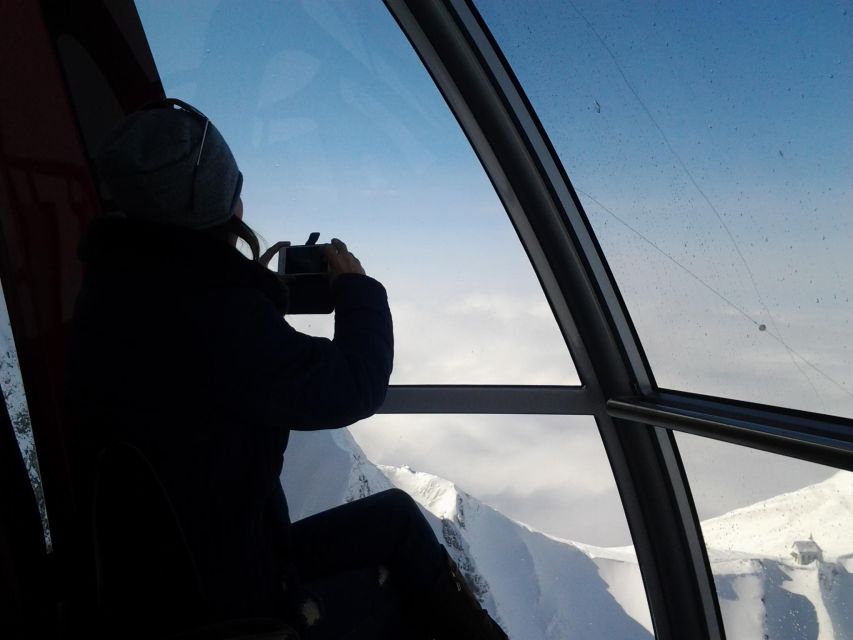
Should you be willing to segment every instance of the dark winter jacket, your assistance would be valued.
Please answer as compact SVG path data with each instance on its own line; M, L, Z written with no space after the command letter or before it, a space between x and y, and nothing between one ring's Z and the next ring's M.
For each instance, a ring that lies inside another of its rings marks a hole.
M334 340L297 333L283 318L288 294L275 275L207 232L156 226L106 218L93 224L79 249L85 269L84 284L75 308L67 382L70 414L91 455L107 442L124 441L138 446L150 460L172 500L211 604L225 617L271 615L280 607L282 576L287 573L287 508L279 481L289 431L343 427L373 414L383 402L392 366L393 344L391 319L384 288L366 275L342 274L334 283L336 307Z

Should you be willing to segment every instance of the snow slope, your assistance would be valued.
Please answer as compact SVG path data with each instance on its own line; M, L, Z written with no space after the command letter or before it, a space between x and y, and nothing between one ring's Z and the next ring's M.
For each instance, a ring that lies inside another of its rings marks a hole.
M702 528L716 582L723 617L730 638L769 638L773 640L853 640L853 493L853 473L841 471L824 481L702 522ZM811 537L820 545L824 552L824 561L802 566L797 565L789 554L791 543Z
M709 547L720 550L745 552L755 557L788 557L790 546L796 540L807 540L812 533L824 552L825 560L853 552L853 473L840 471L823 482L730 512L702 523L703 534Z
M742 559L717 562L712 562L720 605L728 637L737 639L804 640L853 640L853 576L842 566L833 562L816 563L803 567L779 560L767 559Z
M652 628L636 557L631 548L599 548L549 536L508 518L442 478L403 467L374 466L346 430L320 432L293 432L282 478L294 520L394 486L404 489L420 504L434 530L462 568L483 603L514 640L556 640L606 638L619 640L652 639ZM853 473L842 472L821 483L708 520L703 526L728 638L735 640L853 640ZM787 553L792 542L810 535L825 549L825 562L799 567Z
M484 605L513 639L546 640L615 638L629 640L650 640L648 609L639 609L633 596L627 596L627 607L618 600L620 589L612 590L603 575L620 584L641 584L636 560L596 559L578 545L546 536L508 518L459 489L451 482L404 467L378 467L369 462L347 431L294 433L288 449L283 477L293 520L306 517L320 510L396 485L409 493L421 504L430 524L468 578Z
M511 638L649 638L648 632L629 615L610 591L593 558L576 545L546 536L510 519L455 487L451 482L406 468L380 467L394 484L416 498L430 513L442 519L444 539L452 546L465 551L490 587L499 614ZM615 577L620 573L616 566L626 563L605 560ZM626 568L626 574L637 569L635 564Z

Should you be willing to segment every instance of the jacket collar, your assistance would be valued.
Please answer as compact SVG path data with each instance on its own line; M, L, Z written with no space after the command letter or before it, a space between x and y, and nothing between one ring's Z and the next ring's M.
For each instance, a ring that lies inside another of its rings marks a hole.
M126 281L129 287L141 282L166 290L194 288L203 289L230 287L254 288L264 293L283 314L287 310L288 291L275 274L265 267L247 258L236 249L206 231L134 221L116 217L108 217L94 221L86 231L79 245L78 254L85 267L87 277L117 277Z

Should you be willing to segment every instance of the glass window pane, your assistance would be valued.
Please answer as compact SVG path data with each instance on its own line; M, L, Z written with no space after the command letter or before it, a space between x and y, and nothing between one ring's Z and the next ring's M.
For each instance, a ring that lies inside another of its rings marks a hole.
M41 517L47 550L51 551L52 545L43 488L28 406L15 344L3 288L0 284L0 386L6 406L36 499Z
M270 243L283 239L301 245L312 231L319 231L323 242L335 236L345 240L368 271L387 286L395 322L397 355L392 383L461 383L578 384L578 379L564 342L537 279L498 198L454 118L403 34L381 2L171 3L141 1L136 3L167 94L185 99L209 115L231 145L245 178L243 193L247 221ZM331 332L329 317L290 317L295 326L313 333Z
M512 638L528 640L583 638L651 639L650 616L638 565L610 467L592 416L377 415L346 430L330 432L293 432L286 456L283 481L294 520L395 485L409 493L425 510L437 534L477 586L483 602Z
M677 440L701 521L728 638L764 640L787 640L794 638L837 640L853 636L853 473L685 434L677 434Z
M478 6L530 98L570 176L616 278L660 386L853 417L853 275L848 254L853 241L850 213L853 169L853 16L839 3L630 3L488 0Z

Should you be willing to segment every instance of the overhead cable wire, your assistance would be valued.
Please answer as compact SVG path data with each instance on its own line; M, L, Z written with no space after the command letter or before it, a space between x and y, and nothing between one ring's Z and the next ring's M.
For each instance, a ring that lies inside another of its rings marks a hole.
M670 141L668 137L627 76L614 52L588 19L578 8L573 1L569 0L570 5L608 54L626 86L632 94L660 136L666 147L675 159L690 182L713 213L729 238L745 269L754 291L762 308L766 314L774 330L778 335L778 339L788 352L794 365L806 379L819 400L823 403L821 396L807 375L793 357L794 352L786 343L772 313L763 298L752 270L735 237L730 228L717 208L709 198Z
M691 269L679 261L655 242L621 217L589 193L575 187L576 192L595 204L619 223L629 230L685 272L705 288L728 305L756 327L760 327L761 323L739 305L709 284ZM853 398L853 393L821 369L788 345L784 339L775 332L768 329L763 332L770 336L791 354L799 359L820 375L836 386L845 394ZM815 389L809 378L805 376L810 385Z

